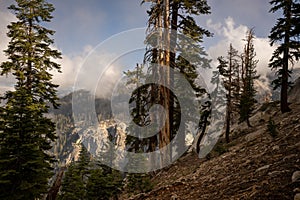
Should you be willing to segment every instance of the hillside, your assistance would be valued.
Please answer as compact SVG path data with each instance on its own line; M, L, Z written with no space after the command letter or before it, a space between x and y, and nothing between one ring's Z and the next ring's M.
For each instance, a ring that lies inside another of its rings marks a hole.
M215 199L293 199L299 199L300 193L300 101L298 90L300 86L299 78L294 88L290 93L290 98L294 101L291 105L292 111L284 114L280 114L279 103L273 102L262 106L251 119L253 127L249 128L245 124L235 125L232 132L232 141L228 144L223 144L222 139L212 152L204 159L200 160L197 155L193 152L187 154L178 160L171 166L157 173L152 179L155 185L152 191L128 198L129 194L123 194L121 199L131 199L140 200L151 199L155 200L160 199L206 199L210 200ZM271 128L276 128L277 133L270 131ZM276 123L268 128L270 121Z
M279 107L279 102L272 102L264 104L257 109L250 121L253 127L248 128L245 124L234 124L232 128L231 137L231 141L228 145L221 139L212 152L203 159L199 159L195 152L190 152L186 154L172 165L160 171L156 172L152 179L154 187L150 192L141 194L135 196L125 193L121 194L119 199L133 199L137 200L152 199L269 199L293 199L296 193L300 193L300 182L292 182L292 177L295 172L300 171L300 88L300 78L288 95L291 103L292 113L281 114ZM88 126L81 130L74 128L70 120L62 120L69 117L68 112L71 102L70 96L66 96L61 102L66 109L62 112L56 114L62 127L61 131L58 132L59 139L55 151L59 159L62 163L68 163L72 160L78 158L79 149L73 144L80 142L88 141L93 144L99 143L104 133L113 133L114 124L109 121L103 121L103 126L98 129L94 129ZM268 125L271 121L274 122L273 128L276 128L278 134L272 134L268 129ZM107 101L99 100L100 104L108 105ZM98 137L91 137L94 133Z

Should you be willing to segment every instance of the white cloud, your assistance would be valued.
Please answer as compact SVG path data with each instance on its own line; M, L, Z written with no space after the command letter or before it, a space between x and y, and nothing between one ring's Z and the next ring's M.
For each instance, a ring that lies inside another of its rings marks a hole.
M83 57L79 55L80 56L69 56L63 55L61 60L56 61L61 65L61 69L62 73L58 73L57 71L53 72L52 72L54 76L53 77L53 82L60 85L60 88L58 89L65 90L71 90L74 84L74 80L81 63L83 62Z
M247 29L248 31L249 27L242 25L236 25L234 19L228 16L223 23L217 22L219 23L213 23L211 19L207 20L207 26L211 31L215 33L218 38L220 38L218 43L208 48L208 52L209 56L214 60L212 64L214 68L218 65L217 60L218 56L226 56L230 44L241 53L243 50L245 43L244 38L245 40ZM269 61L274 51L277 47L276 45L270 46L268 38L255 37L254 42L254 46L256 54L256 57L259 61L257 67L258 75L265 76L272 71L268 66ZM296 68L300 67L298 62L294 67ZM254 31L255 34L255 28Z
M57 62L61 64L61 69L62 73L54 72L53 82L60 85L59 90L72 92L71 91L75 90L83 89L95 92L97 96L106 97L110 94L116 81L120 76L121 72L117 65L113 65L107 66L107 63L115 57L111 54L102 54L98 52L94 52L92 46L86 46L82 52L78 55L63 55L62 59Z
M2 11L0 10L0 53L0 63L1 63L7 60L7 58L4 53L4 51L7 47L9 42L9 38L6 35L8 31L7 26L8 24L16 19L13 14L12 14L7 11ZM14 84L14 80L12 76L0 76L0 91L1 95L4 91L10 90L12 89Z
M210 19L207 23L207 26L221 38L219 42L215 45L211 46L208 50L208 54L213 60L216 66L217 57L222 56L226 56L230 44L241 53L243 50L245 43L246 42L242 40L245 38L248 27L241 25L236 25L233 18L227 17L224 24L219 23L213 24ZM268 70L267 65L275 48L270 46L267 38L255 38L254 43L254 47L257 54L257 58L259 61L257 70L258 69L259 73L262 73Z
M237 25L234 20L230 17L225 19L224 23L214 23L210 20L207 21L207 25L209 29L210 29L217 34L217 37L221 38L219 42L208 49L208 53L212 60L212 66L215 71L218 64L217 58L220 56L227 56L228 49L230 44L241 53L244 49L246 33L249 28L244 25ZM262 38L256 37L254 40L254 46L256 54L256 59L259 60L256 68L258 73L261 77L261 80L256 82L256 86L268 93L270 92L269 81L266 77L267 74L271 72L271 70L268 66L269 61L273 53L277 46L270 47L268 38Z
M213 23L212 19L208 19L206 23L207 27L208 27L214 31L214 33L218 34L219 35L223 34L222 33L222 25L219 21L219 23Z
M71 92L73 88L76 78L80 84L84 89L90 90L96 86L97 82L105 67L102 63L107 63L111 58L112 60L112 55L107 54L95 55L90 60L91 65L87 66L83 65L85 61L86 57L93 49L93 47L89 45L86 45L81 52L76 55L63 55L62 59L55 61L61 64L61 69L62 73L58 73L57 71L50 71L53 75L53 82L60 85L59 90L67 92L67 91ZM11 22L15 20L15 16L7 11L0 11L0 52L0 64L8 59L3 52L7 47L10 39L6 35L8 30L7 25ZM107 71L103 81L105 81L105 87L101 86L97 87L97 95L105 96L112 90L113 84L119 76L119 74L116 67L112 66ZM11 75L7 76L0 76L0 93L3 93L8 90L12 90L15 83L14 77ZM52 48L57 49L57 48L52 46Z
M67 91L71 92L73 88L76 78L76 76L78 80L84 88L89 90L95 86L104 68L102 65L101 61L106 61L113 57L108 54L104 54L93 57L95 60L89 63L98 63L94 65L82 67L87 55L93 50L93 46L87 45L77 55L63 55L61 60L56 61L61 64L61 69L62 73L58 73L57 71L50 71L53 75L53 82L60 85L59 90L63 91ZM0 64L8 59L3 52L7 47L10 39L6 35L8 31L7 26L9 23L16 20L15 16L9 12L0 10L0 52ZM110 67L106 74L105 79L105 87L101 86L97 87L97 94L104 96L108 94L108 92L112 90L112 86L111 86L119 75L118 74L115 67ZM0 93L3 93L8 90L12 90L15 83L14 77L11 75L7 76L0 76ZM52 46L52 48L57 49L57 48Z

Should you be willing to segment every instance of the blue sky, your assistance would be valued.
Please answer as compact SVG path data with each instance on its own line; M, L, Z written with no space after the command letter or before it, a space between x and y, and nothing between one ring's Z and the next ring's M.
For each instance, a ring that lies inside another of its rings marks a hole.
M81 0L49 0L56 7L56 11L53 13L54 17L50 27L57 31L55 37L57 46L66 54L75 53L82 50L87 45L95 46L99 43L111 36L118 33L129 29L143 27L147 25L147 16L146 11L150 3L140 4L141 0L89 0L85 1ZM273 26L277 16L268 12L270 8L270 6L267 0L207 0L211 8L212 14L205 16L196 17L200 25L207 27L206 23L209 18L214 23L223 23L227 17L232 17L237 25L241 24L249 27L255 27L255 32L258 37L267 37L272 26ZM207 47L218 42L219 37L215 33L215 37L206 39L204 45Z
M99 80L99 74L94 75L99 67L103 69L100 73L104 74L105 80L112 83L122 75L121 69L116 65L125 65L121 62L116 62L115 65L105 71L106 68L99 63L93 67L86 68L82 67L88 55L98 45L106 41L112 39L110 37L121 32L143 27L147 26L147 15L146 11L150 4L146 2L143 6L139 0L47 0L57 8L53 13L54 19L47 26L56 31L54 47L59 49L63 54L63 59L59 61L62 67L63 74L54 73L54 78L55 82L61 85L60 90L67 91L73 87L75 80L79 80L84 83L87 88L91 87L94 83L87 80L95 79ZM255 28L256 39L255 44L257 56L260 61L258 65L258 72L264 77L269 70L267 64L275 47L270 47L267 36L280 14L275 14L269 13L270 6L267 0L208 0L212 14L204 16L199 16L196 18L199 25L204 27L214 33L214 37L205 39L203 45L212 61L212 67L216 66L216 60L218 56L225 55L229 45L231 42L237 50L242 50L244 44L243 39L248 28ZM7 31L6 27L11 20L15 20L13 16L6 8L13 0L0 1L0 50L5 49L9 40L5 34ZM100 52L101 60L107 60L114 59L114 47L106 52ZM12 86L12 79L8 79L0 78L0 85L5 88ZM111 91L110 87L97 86L101 92L106 94L105 90ZM0 57L0 62L5 60L5 56L1 52ZM142 58L139 60L133 60L133 67L136 62L142 63ZM83 77L78 77L78 74L88 74ZM205 79L209 82L209 76Z
M146 11L146 6L140 6L140 2L135 0L89 0L85 1L81 0L50 0L55 5L56 11L52 14L55 16L50 27L57 31L56 36L56 44L66 53L75 53L82 50L87 45L95 46L106 39L113 35L126 30L134 28L145 27L147 18Z

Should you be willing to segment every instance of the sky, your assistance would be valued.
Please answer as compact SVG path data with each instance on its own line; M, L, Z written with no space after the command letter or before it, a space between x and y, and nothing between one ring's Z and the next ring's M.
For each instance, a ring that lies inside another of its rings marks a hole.
M147 10L150 4L148 3L141 5L141 0L48 0L56 9L53 13L54 18L46 26L56 31L54 38L55 43L52 47L61 51L63 55L63 59L58 61L61 65L63 74L54 72L54 82L60 85L59 91L66 92L79 87L76 83L79 83L80 87L92 88L96 90L104 96L110 93L114 86L108 86L118 81L122 75L123 71L127 69L125 65L134 65L142 62L142 58L138 57L144 52L143 42L144 36L135 38L128 35L136 31L140 33L141 29L136 28L145 28L147 24ZM226 55L230 42L237 49L241 51L243 48L245 35L248 28L254 28L256 37L254 45L257 54L258 64L258 71L262 78L270 71L267 66L270 58L275 47L270 47L268 37L270 31L280 14L269 13L270 6L267 0L208 0L208 3L211 7L211 14L203 16L196 17L198 24L212 32L214 37L204 39L203 45L212 61L211 65L214 69L217 64L217 57ZM0 0L0 62L5 61L6 58L3 51L6 47L9 40L6 36L7 29L6 26L15 19L12 13L5 8L11 4L12 0ZM9 88L13 85L13 79L10 77L0 79L0 88L2 91ZM127 54L120 50L127 45L131 46L131 43L138 43L136 49L130 51ZM122 42L119 37L127 39ZM115 39L119 43L112 43ZM206 81L209 81L209 77L205 77Z

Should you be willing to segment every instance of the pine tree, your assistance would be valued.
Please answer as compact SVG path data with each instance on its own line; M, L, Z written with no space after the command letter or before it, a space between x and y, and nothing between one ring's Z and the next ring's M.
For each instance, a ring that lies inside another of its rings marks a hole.
M85 146L82 143L81 146L79 156L77 163L77 167L80 173L82 181L85 182L86 182L86 179L89 172L89 166L91 158L91 157Z
M224 78L224 87L226 91L226 103L227 101L226 110L226 129L225 134L226 142L229 142L230 140L229 136L230 132L230 128L232 120L232 115L234 108L233 100L234 96L233 93L236 89L234 88L236 88L234 84L234 79L236 79L235 75L237 75L233 72L237 71L235 69L239 67L238 58L238 52L230 43L230 47L229 47L227 59L220 57L218 58L219 62L219 67L218 65L219 72Z
M177 46L177 56L175 64L174 69L184 75L185 79L189 82L194 91L194 95L188 95L185 88L181 88L180 83L178 83L174 80L175 87L180 89L184 94L176 94L182 97L188 96L185 99L186 102L191 102L188 104L192 105L195 99L188 98L192 96L196 96L199 104L198 113L201 117L198 127L206 129L208 116L210 115L210 106L208 102L202 103L204 97L207 92L203 85L199 85L199 68L210 68L210 61L207 57L206 53L201 45L202 40L205 36L209 37L213 35L208 31L202 28L198 25L193 17L180 15L179 20L179 24L183 24L178 27L178 32L186 37L178 37ZM193 6L186 5L186 12L190 12L195 11L195 15L205 14L209 14L209 8L205 1L203 5L199 5L197 1ZM181 115L175 115L179 112L174 113L175 122L180 121L180 117L188 121L192 121L198 116L191 116L190 111L182 111L178 113ZM188 2L183 2L185 3L179 4L180 7L184 6ZM185 145L185 141L182 141L179 145Z
M87 199L93 200L102 199L103 199L106 197L108 200L111 195L109 194L105 194L108 192L104 191L103 190L103 184L106 184L105 179L104 181L102 177L103 175L103 170L100 168L97 169L95 169L91 170L91 174L88 180L87 185L88 190L87 191Z
M241 97L239 106L240 114L240 122L242 122L246 121L248 126L250 127L251 125L249 119L251 116L254 109L254 106L256 102L255 96L256 92L254 84L254 80L259 78L258 74L257 76L256 66L258 62L259 61L255 59L256 54L254 48L253 39L254 41L254 33L253 29L250 29L246 34L246 44L244 48L244 52L242 57L243 61L242 77L242 81L243 83Z
M195 86L195 80L197 76L197 68L205 66L209 63L207 59L203 59L205 54L200 45L204 36L211 36L211 33L197 25L194 16L210 13L210 7L208 6L206 1L192 1L186 0L182 1L176 0L159 0L157 1L152 1L152 6L148 12L149 16L148 24L149 30L147 37L147 51L145 55L145 61L149 61L151 63L155 63L161 66L166 66L166 72L167 76L165 79L165 85L172 87L175 82L170 68L181 71L186 77L191 84ZM154 99L161 99L161 104L169 111L167 114L165 128L159 134L159 140L158 144L160 149L170 143L171 139L176 133L177 120L180 116L180 113L178 114L176 106L178 106L174 97L171 92L162 87L158 88L153 87L152 92L152 96L155 96ZM151 65L150 69L154 78L161 79L159 69L157 69L156 65ZM195 40L195 44L189 44L181 40L183 37L178 37L178 33L183 34ZM168 163L172 158L171 152L169 158L163 156L165 160L161 163ZM192 62L185 66L187 62L186 58ZM199 91L194 91L199 94L200 88L194 87ZM181 52L181 58L176 58Z
M65 200L70 199L86 199L86 190L87 190L86 186L88 178L90 171L89 167L90 163L90 155L87 150L83 144L81 144L80 149L80 151L78 161L73 161L68 168L63 179L62 185L61 192L59 199Z
M126 170L128 173L126 174L126 178L124 179L124 183L125 187L124 188L126 192L131 193L137 194L138 193L143 193L148 191L152 189L152 184L150 180L150 174L145 173L141 173L134 171L138 168L139 169L147 169L148 166L145 161L146 161L146 157L141 154L137 154L142 152L137 152L136 154L132 154L127 156Z
M58 197L59 200L83 200L85 199L86 191L85 185L82 179L82 173L79 169L76 162L72 162L68 168L63 179L62 185L61 188L61 192L59 196Z
M215 111L215 118L216 120L220 120L223 118L224 114L223 109L226 105L226 92L224 86L223 88L224 83L223 83L222 78L219 67L216 71L213 71L213 75L211 79L211 84L215 86L213 91L211 93L211 101L214 107Z
M299 14L300 10L300 4L298 0L271 0L270 3L273 7L269 11L273 13L279 11L283 11L283 17L277 19L277 23L272 29L269 36L271 46L278 42L280 43L276 50L273 52L273 56L270 60L269 67L274 70L277 70L278 77L273 81L274 89L281 87L281 94L280 98L281 104L281 111L282 113L290 111L288 104L288 95L289 77L292 72L289 68L290 62L293 66L294 61L298 61L300 57L300 51L299 53L300 45L300 18Z
M43 0L16 0L16 5L12 5L8 8L13 11L17 17L17 21L8 25L8 32L7 36L11 39L9 43L8 48L4 51L8 58L8 61L1 64L1 75L6 75L10 74L14 76L16 81L13 91L7 91L2 98L6 105L1 109L0 154L0 199L32 199L41 198L43 194L47 192L48 186L48 180L52 175L52 163L54 159L48 152L51 147L51 142L55 140L55 125L49 118L45 117L50 105L57 109L58 105L57 103L56 88L59 87L51 82L52 77L50 70L59 70L60 66L52 60L60 58L61 54L56 50L50 48L54 41L50 38L55 32L40 25L51 21L51 14L54 10L54 6Z
M151 175L147 174L131 173L129 174L128 174L126 178L127 178L127 183L126 187L128 192L131 193L136 194L149 192L153 187L153 185L151 182L150 176Z
M107 166L100 164L101 165L97 166L93 169L91 169L89 178L87 182L86 189L87 187L86 199L91 200L102 200L113 199L111 198L117 199L118 194L120 193L120 189L122 186L122 179L121 174L119 171L115 170L112 169Z
M150 96L150 92L151 84L144 84L146 77L144 70L144 65L137 64L135 69L130 71L124 72L127 79L126 86L136 88L133 92L129 101L130 106L130 113L133 119L131 123L135 124L129 124L127 131L128 133L137 132L136 126L144 127L150 124L150 120L149 111L151 104ZM128 151L132 151L136 152L141 151L145 151L147 146L149 146L149 139L142 139L128 134L126 138L126 143L128 147ZM135 133L139 137L140 133Z

